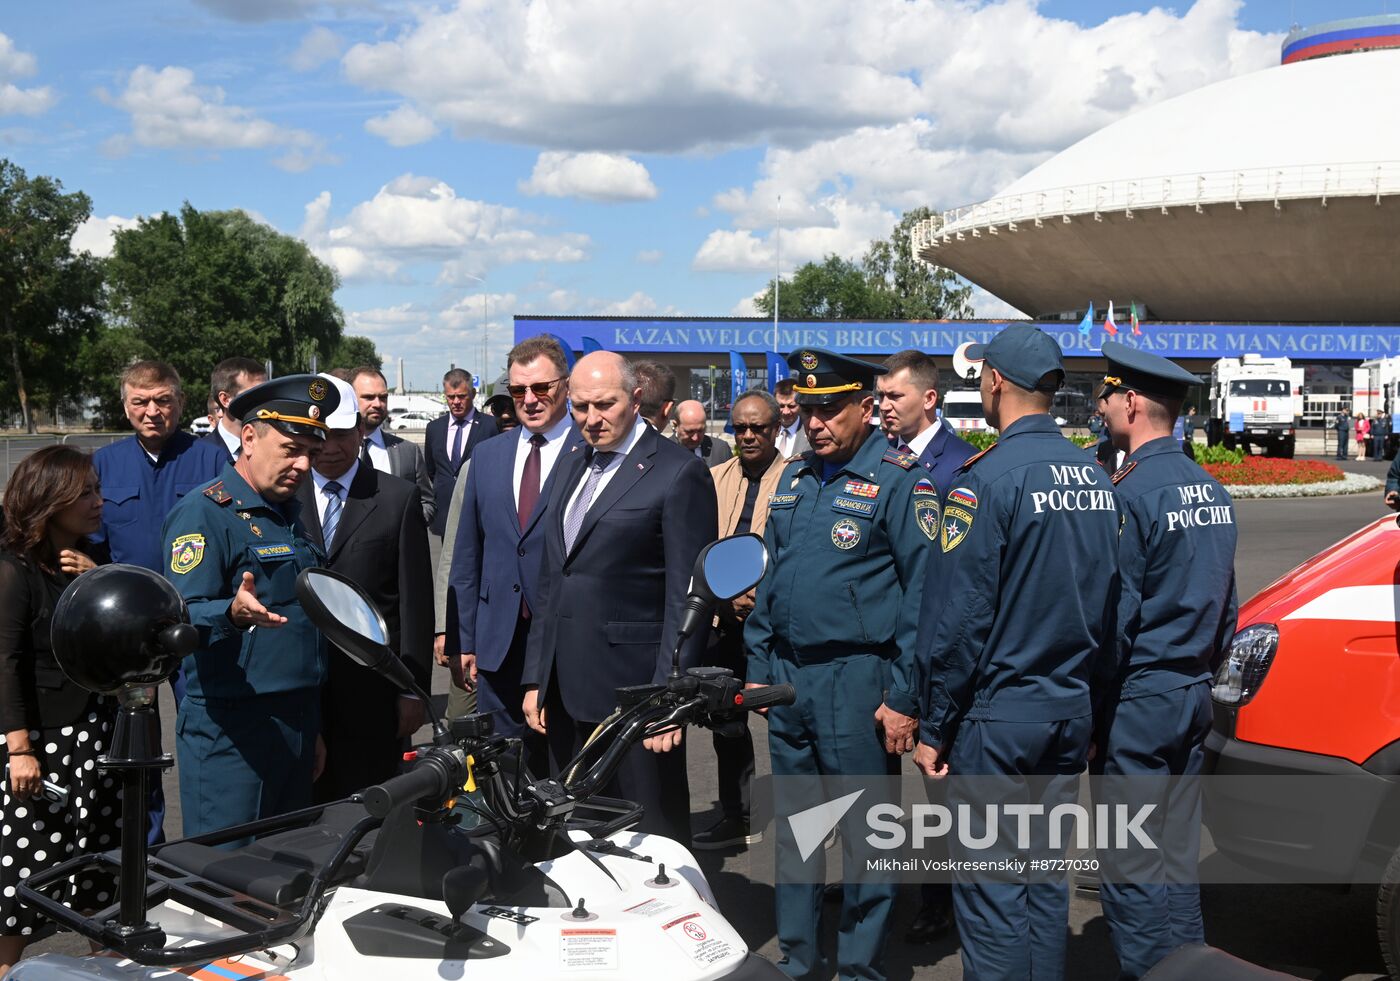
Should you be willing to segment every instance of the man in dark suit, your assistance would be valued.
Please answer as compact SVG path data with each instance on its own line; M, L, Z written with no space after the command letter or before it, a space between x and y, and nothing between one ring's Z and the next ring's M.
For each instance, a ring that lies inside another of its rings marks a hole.
M210 387L210 398L217 402L220 412L213 431L205 435L201 439L223 449L228 463L234 462L241 450L242 422L230 415L228 408L233 399L244 390L265 382L267 378L264 365L251 358L243 357L229 357L218 363L211 374Z
M542 775L548 772L544 738L524 725L522 676L530 621L540 602L538 582L552 482L561 458L584 444L568 413L568 370L564 352L553 338L541 336L522 341L508 355L509 387L522 424L516 432L481 442L467 467L452 558L451 582L446 612L448 628L460 660L453 673L476 687L477 711L494 716L496 732L525 737L530 772Z
M929 474L941 497L947 493L961 464L977 452L975 447L952 432L937 416L939 376L934 358L920 351L911 349L898 352L883 361L888 373L875 379L880 400L881 424L887 437L896 448L915 457Z
M436 512L428 528L440 537L444 531L455 480L461 467L470 457L475 446L483 440L498 433L494 419L476 411L473 404L476 393L471 378L464 370L454 368L445 374L442 382L449 414L430 421L426 429L424 453L428 477L432 484Z
M724 439L715 439L706 433L706 417L704 405L694 400L688 400L679 404L676 409L676 442L683 448L691 452L709 467L714 468L732 458L734 452Z
M422 689L429 688L433 618L432 582L427 535L415 486L360 463L362 431L353 390L343 381L323 374L340 391L341 405L325 419L329 431L308 479L297 490L309 539L326 552L328 568L349 578L364 590L385 618L390 648L406 662ZM333 801L397 774L405 739L425 721L425 708L417 698L402 693L382 677L338 651L330 651L322 697L322 734L326 748L326 765L314 788L317 801Z
M684 602L696 557L717 532L717 501L708 470L695 456L658 434L638 415L639 389L632 367L616 353L595 352L577 360L569 381L573 417L588 446L570 450L558 464L545 521L545 551L527 645L524 712L528 725L548 737L551 760L556 769L573 757L596 726L615 709L617 687L663 681L669 674ZM689 843L689 794L680 730L635 745L624 759L610 791L645 808L639 828ZM682 654L682 669L697 664L707 639L700 630Z
M417 444L385 431L383 424L388 416L388 391L386 379L375 366L361 366L351 372L350 382L357 396L364 431L360 461L379 471L414 483L418 489L425 524L431 524L435 519L437 508L432 482L427 471L424 454Z

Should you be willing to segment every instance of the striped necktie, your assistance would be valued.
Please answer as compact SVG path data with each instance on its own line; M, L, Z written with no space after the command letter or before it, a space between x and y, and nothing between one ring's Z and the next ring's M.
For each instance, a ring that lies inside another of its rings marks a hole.
M327 497L324 516L322 520L323 538L324 546L327 551L331 549L341 516L343 508L341 497L342 486L336 480L330 480L323 486L323 492Z

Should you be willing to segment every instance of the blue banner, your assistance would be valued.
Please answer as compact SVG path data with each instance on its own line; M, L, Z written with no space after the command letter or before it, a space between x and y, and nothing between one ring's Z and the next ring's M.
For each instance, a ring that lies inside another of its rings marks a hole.
M1141 337L1120 331L1118 341L1171 358L1217 359L1250 353L1306 361L1357 361L1400 354L1400 324L1383 325L1191 323L1143 322ZM626 354L751 352L772 351L772 322L758 319L574 319L516 316L516 340L546 332L580 345L585 329L608 350ZM807 346L858 355L887 355L909 347L937 355L950 355L962 341L987 342L1011 321L783 321L778 342L783 353ZM1037 324L1056 339L1067 357L1098 357L1105 335L1098 330L1085 338L1075 322L1054 321Z
M582 350L584 354L597 352L605 349L601 343L596 339L590 336L582 336Z
M557 333L551 332L545 332L545 335L551 337L559 343L563 351L569 369L571 372L575 362L575 356L571 340ZM516 339L517 343L525 338L521 337L518 332L519 329L517 325L517 335ZM533 332L527 336L535 336Z
M770 393L775 389L778 382L790 376L790 369L785 359L780 355L769 351L766 356L767 360L767 388Z
M732 417L732 407L743 393L748 390L748 380L747 367L741 353L731 350L729 354L730 370L730 404ZM732 421L727 418L724 429L726 433L733 433Z

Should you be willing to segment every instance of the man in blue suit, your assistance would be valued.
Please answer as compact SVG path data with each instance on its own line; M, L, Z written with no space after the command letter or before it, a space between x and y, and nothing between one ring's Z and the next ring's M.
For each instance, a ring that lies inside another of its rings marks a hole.
M531 773L547 773L544 739L524 724L521 678L530 623L540 601L538 581L552 481L560 459L584 443L568 414L568 369L564 353L555 339L541 335L521 342L508 354L508 387L521 423L517 430L480 443L464 481L447 597L446 628L456 633L459 663L454 673L476 689L478 712L492 714L497 732L525 738Z
M453 368L444 375L443 388L449 414L430 421L426 428L424 452L427 474L432 484L436 507L429 528L438 537L443 535L455 481L461 466L469 459L477 443L497 434L496 422L487 414L477 412L474 407L475 390L470 376L462 369Z
M909 349L893 354L883 362L888 373L875 379L880 401L881 424L892 445L901 451L916 457L919 463L929 474L941 496L947 493L958 470L965 461L977 452L975 447L952 432L937 416L939 376L936 360L920 351Z
M557 768L573 758L597 725L614 711L617 687L662 682L668 677L693 567L702 548L717 536L717 499L708 469L696 456L657 433L639 414L640 389L634 369L617 354L599 351L578 359L568 382L573 416L588 446L567 451L558 465L545 517L545 549L527 645L524 712L528 725L548 738L551 761ZM646 739L627 753L607 793L643 805L642 832L663 834L689 846L689 792L680 730ZM697 631L681 657L682 669L697 665L708 631Z

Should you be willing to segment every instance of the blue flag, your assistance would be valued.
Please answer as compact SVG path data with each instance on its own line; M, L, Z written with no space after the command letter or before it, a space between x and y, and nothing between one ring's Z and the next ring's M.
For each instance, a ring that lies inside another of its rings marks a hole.
M569 343L557 334L550 333L544 335L552 338L559 344L563 351L569 369L571 372L575 361L575 355Z
M1090 336L1094 321L1094 308L1091 301L1084 317L1079 326L1080 334L1086 337Z
M766 356L767 360L767 389L771 393L780 381L790 376L790 370L786 360L778 354L773 352L768 352Z
M589 336L582 337L582 349L584 354L592 353L604 350L602 344L594 338Z
M731 381L730 406L732 417L732 406L748 388L748 382L747 367L743 357L739 352L729 351ZM724 428L725 433L733 433L732 421L727 419Z

